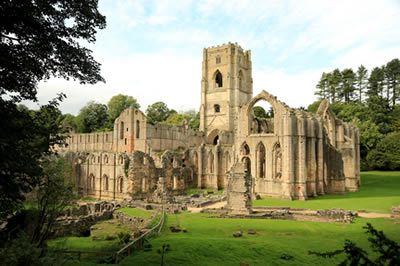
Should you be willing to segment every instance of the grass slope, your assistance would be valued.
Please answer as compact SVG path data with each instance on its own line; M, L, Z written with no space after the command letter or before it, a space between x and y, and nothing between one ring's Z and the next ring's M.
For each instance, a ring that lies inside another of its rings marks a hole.
M120 265L160 265L161 256L157 251L164 244L169 244L172 248L165 256L166 265L239 265L241 261L254 265L337 265L341 258L325 259L309 255L308 250L323 251L338 249L342 247L345 239L349 239L354 241L364 248L368 247L367 236L362 228L367 222L371 222L377 229L383 229L390 238L400 241L400 226L389 220L379 219L359 219L353 224L303 222L279 220L244 219L234 219L212 218L206 214L194 214L185 213L181 214L168 216L168 226L178 224L187 229L188 233L172 233L167 229L157 238L152 241L153 249L147 252L139 252L122 261ZM232 233L241 229L245 235L240 238L233 238ZM292 261L280 259L283 254L288 254L294 257ZM257 230L257 235L247 235L248 228Z
M154 211L150 210L146 210L138 208L131 208L126 207L118 209L119 212L122 212L128 215L129 216L133 217L137 217L147 219L151 218L152 214L153 216Z
M372 172L361 172L361 184L359 192L350 192L343 195L328 195L312 198L306 201L293 201L269 198L264 198L253 202L253 206L285 206L297 208L322 209L335 208L342 208L352 210L364 210L372 212L390 213L390 207L400 205L400 172L381 172L376 171Z

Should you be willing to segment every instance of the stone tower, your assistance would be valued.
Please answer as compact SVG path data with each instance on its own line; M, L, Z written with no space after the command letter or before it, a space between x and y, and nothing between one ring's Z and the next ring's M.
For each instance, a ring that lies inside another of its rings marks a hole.
M245 51L237 44L229 43L220 46L205 48L203 52L201 91L200 124L200 130L206 133L207 135L215 129L219 130L234 131L235 122L238 117L239 107L248 102L252 97L253 88L252 87L252 71L251 54L249 50Z

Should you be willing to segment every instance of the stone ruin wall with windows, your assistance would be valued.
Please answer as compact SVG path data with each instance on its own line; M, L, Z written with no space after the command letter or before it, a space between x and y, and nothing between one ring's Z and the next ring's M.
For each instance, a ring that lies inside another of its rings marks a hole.
M126 109L114 122L114 131L84 134L71 134L64 147L59 147L60 151L66 153L74 164L76 183L82 194L106 199L122 199L150 193L155 190L160 177L165 178L166 187L171 191L178 192L189 187L212 188L218 189L227 188L229 175L234 175L233 169L242 169L235 164L244 165L244 170L251 178L251 193L269 196L292 199L305 199L319 195L357 191L360 185L359 166L359 130L351 124L342 122L334 117L328 102L323 101L315 114L291 108L264 90L253 98L251 53L232 43L222 45L204 49L203 54L201 90L200 123L200 131L193 131L185 124L181 126L153 125L147 123L146 117L140 110ZM252 110L256 104L263 101L268 102L274 115L267 119L260 119L255 117Z

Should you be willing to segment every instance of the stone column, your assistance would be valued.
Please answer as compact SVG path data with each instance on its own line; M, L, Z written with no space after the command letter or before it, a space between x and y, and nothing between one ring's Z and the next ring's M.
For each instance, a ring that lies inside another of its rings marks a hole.
M204 144L201 144L198 149L198 174L197 187L200 188L202 187L203 168L203 158Z
M282 180L283 184L282 185L283 190L282 193L285 198L293 199L293 184L295 180L294 161L293 136L293 116L291 112L287 110L287 113L283 115L283 135L281 148L282 152Z
M218 189L218 185L219 169L219 152L220 148L219 144L215 146L213 150L214 162L214 172L213 174L214 178L212 186L214 189Z
M296 190L295 190L298 199L305 200L307 197L307 191L306 187L307 175L306 140L306 128L307 124L303 113L297 112L296 116L297 120L298 140L298 155L297 153L298 159L298 177L296 181Z
M317 176L318 176L316 152L316 145L315 126L316 122L314 118L310 117L309 118L308 120L310 124L309 130L310 128L309 136L309 140L310 142L308 147L310 150L310 156L308 164L311 169L307 172L309 172L311 176L310 176L312 184L310 193L314 196L317 196L317 189L318 183L317 185L318 180Z

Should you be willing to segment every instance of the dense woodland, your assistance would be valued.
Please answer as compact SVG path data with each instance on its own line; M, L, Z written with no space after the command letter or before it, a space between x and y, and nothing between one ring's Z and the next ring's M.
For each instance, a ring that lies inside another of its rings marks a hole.
M327 99L331 103L332 109L338 118L353 123L360 128L360 145L362 164L362 170L372 169L387 170L400 170L400 59L393 59L385 65L374 68L370 71L362 65L355 71L351 68L347 68L342 70L336 69L328 73L323 73L316 87L315 93L320 100L315 102L308 107L309 111L315 112L317 109L321 99Z

